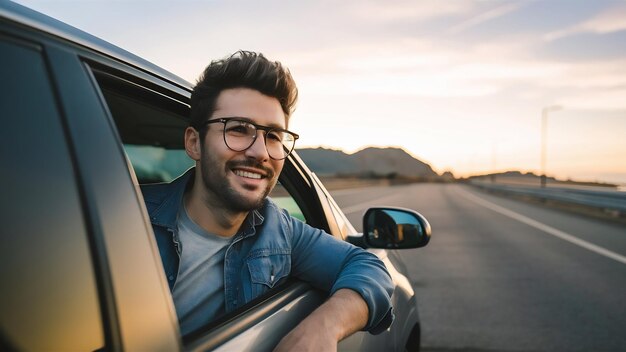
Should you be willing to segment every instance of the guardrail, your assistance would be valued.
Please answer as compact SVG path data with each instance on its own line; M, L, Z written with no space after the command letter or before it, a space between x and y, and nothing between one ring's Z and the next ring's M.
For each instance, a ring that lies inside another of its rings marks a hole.
M476 181L471 181L471 185L487 190L533 198L544 201L552 201L569 204L590 207L618 216L626 216L626 192L579 189L554 186L544 188L528 186L510 185Z

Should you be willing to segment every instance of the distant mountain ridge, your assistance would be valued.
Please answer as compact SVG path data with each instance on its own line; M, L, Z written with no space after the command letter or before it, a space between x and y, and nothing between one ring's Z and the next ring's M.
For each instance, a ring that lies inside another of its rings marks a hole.
M523 172L514 170L501 172L469 176L465 179L470 180L477 180L481 181L488 180L492 182L496 180L501 183L523 183L538 184L541 177L541 175L530 172ZM549 175L546 179L547 183L559 184L565 184L583 186L593 186L600 187L617 188L618 184L598 181L581 181L569 179L557 179Z
M331 175L382 176L395 175L408 177L435 178L439 176L436 172L434 172L431 166L415 158L402 149L398 148L381 148L369 147L352 154L347 154L340 150L336 150L323 148L309 148L297 149L298 154L312 171L320 175Z

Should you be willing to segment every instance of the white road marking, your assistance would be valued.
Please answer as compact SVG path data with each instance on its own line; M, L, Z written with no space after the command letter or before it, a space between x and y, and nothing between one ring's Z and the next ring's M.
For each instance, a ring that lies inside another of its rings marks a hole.
M609 258L617 261L626 265L626 257L586 241L537 221L507 209L478 197L464 190L459 189L460 193L467 199L494 211L521 222L545 232L568 242Z
M384 206L386 202L388 202L393 199L397 199L398 195L392 195L388 196L369 201L366 203L361 203L348 207L342 208L343 212L345 215L353 213L364 210L372 206Z

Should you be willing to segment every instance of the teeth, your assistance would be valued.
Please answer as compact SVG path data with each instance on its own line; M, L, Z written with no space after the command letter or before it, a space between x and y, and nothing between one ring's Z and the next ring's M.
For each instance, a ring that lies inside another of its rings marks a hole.
M260 179L263 177L259 174L245 171L238 170L236 170L234 171L236 175L243 177L255 179Z

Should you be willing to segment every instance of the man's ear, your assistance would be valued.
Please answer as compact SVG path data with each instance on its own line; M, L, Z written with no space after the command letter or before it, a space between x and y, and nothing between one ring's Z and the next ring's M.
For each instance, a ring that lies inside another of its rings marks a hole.
M186 153L187 153L189 157L196 161L200 160L201 153L200 132L192 127L187 127L185 131L184 140Z

